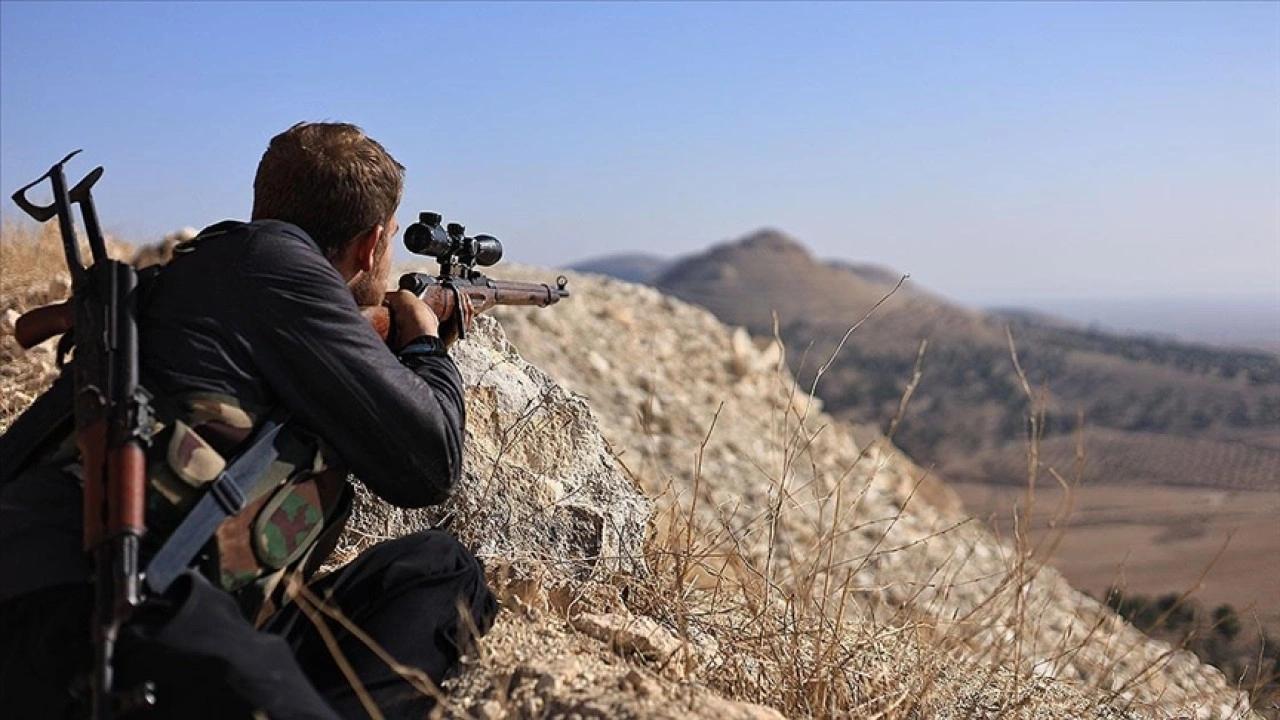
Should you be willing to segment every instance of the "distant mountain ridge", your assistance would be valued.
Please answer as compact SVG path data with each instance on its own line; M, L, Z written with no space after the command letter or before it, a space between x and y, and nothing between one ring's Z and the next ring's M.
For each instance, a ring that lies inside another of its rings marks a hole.
M1243 299L1212 300L1179 297L1161 298L1028 300L1025 304L1007 301L980 306L983 311L998 317L1016 319L1034 318L1037 323L1085 328L1121 336L1142 336L1158 340L1188 343L1203 343L1246 351L1253 350L1280 355L1280 298L1253 296ZM586 259L564 266L569 269L612 277L630 282L651 284L667 269L694 256L672 258L643 253L620 253ZM905 274L887 266L831 257L820 262L831 267L849 271L873 285L891 289ZM723 245L755 239L765 243L787 243L788 237L779 230L766 228ZM905 290L924 293L920 288L907 284Z
M1280 287L1274 294L1235 294L1213 297L1174 296L1158 298L1069 299L1030 301L1019 305L1073 320L1079 325L1116 334L1138 334L1186 342L1208 343L1220 346L1280 353Z
M922 376L896 440L916 459L936 465L946 478L1017 483L1025 479L1026 398L1010 358L1006 328L1012 333L1030 384L1048 389L1048 437L1068 437L1082 411L1087 425L1108 429L1108 442L1091 464L1100 474L1086 477L1091 482L1280 487L1280 357L1263 352L1226 349L1159 338L1111 334L1033 311L986 312L958 305L906 282L850 339L816 386L829 412L846 420L887 425L896 413L922 341L927 339ZM804 246L777 229L767 228L671 262L648 283L679 298L704 306L726 323L743 326L757 336L772 336L775 312L791 370L809 387L819 366L831 356L840 338L898 283L901 274L880 266L816 259ZM1202 450L1205 443L1221 443L1225 467L1191 469L1195 463L1135 462L1151 447L1168 447L1166 437L1194 437ZM1113 468L1124 468L1124 478L1109 473Z
M569 265L567 269L612 277L634 283L647 284L675 261L670 259L643 253L626 253L585 260Z

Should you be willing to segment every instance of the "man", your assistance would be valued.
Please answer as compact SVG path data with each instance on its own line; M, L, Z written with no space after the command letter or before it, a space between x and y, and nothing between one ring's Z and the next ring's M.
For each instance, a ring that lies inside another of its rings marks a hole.
M225 522L198 562L164 595L139 608L121 633L115 665L118 690L155 685L157 704L137 717L281 718L422 717L432 702L429 685L389 666L384 654L438 682L466 648L470 635L487 630L497 609L478 561L447 534L426 532L383 543L311 586L306 596L327 598L332 615L311 611L309 602L292 602L293 579L322 562L350 505L347 469L392 505L417 508L445 500L461 475L464 411L460 375L444 350L470 321L470 305L444 326L423 302L408 292L386 293L404 169L377 143L351 124L299 124L272 139L258 166L251 223L220 222L185 244L140 293L141 382L152 393L163 428L148 451L148 554L153 553L269 412L288 410L293 440L241 513ZM81 547L79 465L67 443L32 460L13 438L34 437L25 414L2 440L0 465L23 472L0 488L0 709L14 717L76 717L83 713L83 678L89 663L90 569ZM358 306L387 304L398 340L390 349L361 315Z

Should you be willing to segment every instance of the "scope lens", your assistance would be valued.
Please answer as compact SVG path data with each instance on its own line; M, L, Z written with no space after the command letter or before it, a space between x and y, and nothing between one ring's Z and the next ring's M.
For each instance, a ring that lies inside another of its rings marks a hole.
M501 243L497 238L489 235L478 235L474 238L475 256L475 264L482 266L489 266L495 264L502 258L503 250Z
M407 227L404 233L404 242L407 249L415 254L438 258L449 253L453 248L453 242L442 229L437 226L433 227L420 223L414 223Z

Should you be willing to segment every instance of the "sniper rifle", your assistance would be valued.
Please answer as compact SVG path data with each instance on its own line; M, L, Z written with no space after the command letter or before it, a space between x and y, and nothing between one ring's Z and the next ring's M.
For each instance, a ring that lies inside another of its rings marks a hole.
M466 295L477 314L498 305L547 307L568 296L567 278L559 276L554 286L544 283L498 280L490 278L474 268L495 265L503 256L502 242L490 235L465 236L465 227L454 222L441 227L442 216L431 211L419 214L419 221L407 227L404 233L404 243L409 252L437 259L440 272L435 276L417 271L400 276L399 288L411 292L421 298L444 324L457 312L461 294ZM388 309L384 305L361 309L376 331L394 348L397 344ZM461 333L465 332L464 322L457 324Z
M399 288L418 295L433 311L443 324L456 314L461 294L467 295L476 314L501 305L548 307L569 296L566 277L558 277L555 284L500 280L487 277L475 268L493 265L503 257L502 242L490 235L465 236L465 227L454 222L442 227L442 216L432 212L422 212L418 222L407 227L404 233L404 245L413 253L438 260L440 272L435 275L419 272L406 273L399 278ZM28 349L54 336L72 330L76 317L73 300L32 309L15 322L15 337L22 347ZM394 327L387 306L362 307L362 312L382 338L395 348Z

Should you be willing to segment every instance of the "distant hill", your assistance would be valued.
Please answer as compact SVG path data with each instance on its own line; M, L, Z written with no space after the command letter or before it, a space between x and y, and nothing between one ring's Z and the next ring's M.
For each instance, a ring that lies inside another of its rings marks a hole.
M985 312L960 306L919 288L908 280L850 339L818 383L817 392L833 415L856 422L890 424L912 372L921 341L928 339L921 380L896 439L918 461L934 465L949 479L1014 483L1025 480L1026 399L1009 354L1006 326L1015 337L1022 366L1036 392L1047 387L1046 447L1063 454L1082 412L1087 426L1105 430L1106 441L1087 448L1086 482L1280 488L1280 355L1104 332L1040 313L1020 311ZM807 389L846 331L892 290L901 275L877 266L818 261L800 244L776 229L766 229L674 262L650 282L658 288L705 307L727 323L744 326L755 335L772 336L775 312L790 366ZM1179 446L1213 462L1170 461Z
M892 288L902 278L903 273L884 266L866 263L855 263L839 259L827 260L825 264L835 268L849 271L861 278L873 284L883 286L887 289Z
M1024 325L1029 324L1048 326L1064 326L1069 327L1079 325L1070 320L1048 312L1016 307L995 307L985 309L989 314L996 318L1012 324Z
M660 274L672 263L671 259L640 253L629 253L606 256L582 261L567 266L572 270L608 276L630 282L647 284Z

